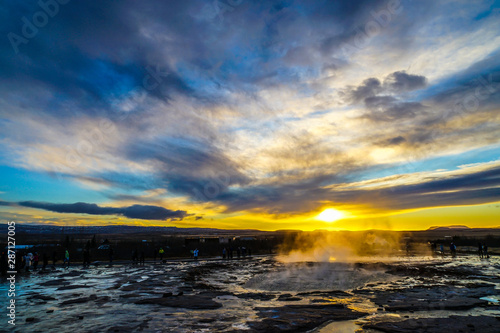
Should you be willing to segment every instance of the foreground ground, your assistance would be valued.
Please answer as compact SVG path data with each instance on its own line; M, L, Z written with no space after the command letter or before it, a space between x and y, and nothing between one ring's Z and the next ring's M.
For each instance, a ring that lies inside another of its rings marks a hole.
M85 269L76 267L19 275L17 283L18 292L16 296L17 312L15 332L281 332L442 332L498 332L500 325L500 261L496 258L482 259L472 256L466 256L455 259L423 257L419 258L396 258L392 260L365 260L355 263L284 263L271 256L229 261L222 260L174 261L163 264L147 263L143 266L117 265L110 267L102 265ZM7 285L3 282L0 299L4 299L7 292Z

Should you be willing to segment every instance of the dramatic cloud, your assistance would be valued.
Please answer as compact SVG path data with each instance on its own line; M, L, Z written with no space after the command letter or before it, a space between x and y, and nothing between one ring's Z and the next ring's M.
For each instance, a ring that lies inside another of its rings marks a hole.
M121 215L131 219L158 220L168 220L179 219L181 220L188 215L185 211L178 210L174 211L162 207L145 205L134 205L127 207L122 207L118 208L112 207L102 207L95 204L92 204L80 202L71 204L60 204L41 202L25 201L17 203L21 206L46 210L59 213L73 213L80 214L103 215Z
M451 205L472 205L497 201L498 179L481 171L465 171L459 166L478 163L488 166L500 156L500 22L497 2L487 2L282 0L278 1L101 1L67 2L43 24L33 25L34 14L44 10L36 0L4 3L0 13L6 37L0 47L0 168L4 166L0 191L0 211L11 216L26 207L58 212L122 216L147 220L184 219L188 211L195 216L184 220L203 222L254 213L262 219L307 214L334 202L354 211L382 207L388 211ZM82 202L111 202L110 207ZM77 204L49 204L68 200ZM8 204L23 200L21 206ZM173 211L161 207L178 207Z
M397 93L406 92L418 89L424 88L427 83L427 79L423 76L417 75L413 75L409 74L404 71L397 71L387 76L384 80L384 87Z

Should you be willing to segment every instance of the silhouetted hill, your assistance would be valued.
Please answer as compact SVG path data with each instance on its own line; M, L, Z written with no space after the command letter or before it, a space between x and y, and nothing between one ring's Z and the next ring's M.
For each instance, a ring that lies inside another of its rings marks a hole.
M454 225L450 226L435 226L431 227L428 229L426 230L439 231L444 231L449 230L453 231L460 230L467 230L472 229L467 226L461 225Z

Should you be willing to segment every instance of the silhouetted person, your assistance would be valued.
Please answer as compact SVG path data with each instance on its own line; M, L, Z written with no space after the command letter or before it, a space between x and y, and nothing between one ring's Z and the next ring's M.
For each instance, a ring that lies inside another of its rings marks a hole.
M21 256L21 269L26 267L27 263L26 261L26 257L23 253Z
M138 262L138 252L136 247L132 253L132 260L133 264L139 263Z
M65 252L65 256L63 262L63 267L67 264L68 269L70 265L70 255L68 250L66 248Z
M225 259L226 259L226 248L223 248L222 253L222 258Z
M484 256L485 258L489 258L488 249L488 247L485 243L483 246L483 250Z
M37 252L35 252L35 254L33 258L33 270L36 270L38 265L39 260L39 256Z
M237 258L240 259L241 254L241 250L239 246L236 251L237 251Z
M53 251L52 258L53 264L53 266L54 268L57 261L57 252L55 251Z
M197 248L193 251L193 256L194 260L197 260L198 259L199 251Z
M31 264L31 259L29 254L27 254L24 256L25 264L25 269L27 273L29 271L29 267Z
M481 259L482 259L484 254L483 251L483 246L479 241L478 246L478 254Z
M163 260L163 256L165 251L164 251L162 247L160 247L159 252L160 262L164 261Z
M113 256L114 252L111 246L110 246L108 251L109 261L109 265L112 265L113 261Z
M42 256L43 266L42 265L42 270L45 270L48 265L48 257L46 253L44 252Z
M452 257L455 257L456 255L456 245L452 242L450 245L450 250Z
M87 247L84 251L83 256L83 267L89 267L90 265L90 252L88 248Z

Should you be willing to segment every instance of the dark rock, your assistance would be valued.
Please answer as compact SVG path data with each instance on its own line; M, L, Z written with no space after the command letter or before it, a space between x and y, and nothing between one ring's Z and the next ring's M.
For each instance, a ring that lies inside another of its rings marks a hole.
M278 301L298 301L302 300L302 298L294 296L293 296L290 294L283 294L278 297Z
M90 296L73 299L66 300L61 303L61 305L67 305L74 304L85 303L89 301L97 299L96 298L95 294Z
M27 319L26 317L26 322L33 322L38 321L37 318L32 317L28 317Z
M33 300L42 300L44 301L55 300L55 298L50 296L39 294L37 294L32 296L28 299Z
M69 282L67 280L63 279L55 279L57 280L53 280L47 281L38 285L42 286L55 286L63 284L69 284Z
M124 298L142 297L142 295L135 293L132 293L128 294L124 294L119 296L119 297Z
M419 287L402 289L377 293L373 298L373 302L378 305L384 306L386 311L411 311L434 310L465 310L480 306L486 306L488 302L478 298L498 293L493 285L486 287L479 287L470 289L452 286L436 286L432 288Z
M235 296L242 299L251 299L263 301L267 301L272 300L276 298L276 295L272 294L260 293L246 293L242 294L236 294Z
M346 292L338 290L334 290L332 291L316 291L302 292L295 294L298 296L321 296L340 297L351 297L352 295Z
M148 298L136 301L135 304L155 304L170 307L176 308L195 309L219 309L223 305L214 301L211 296L195 295L184 295L182 296L165 297L157 298Z
M364 329L375 329L383 332L396 333L442 333L443 331L450 332L470 332L493 333L498 333L500 325L500 317L478 316L451 316L448 318L426 318L412 319L396 322L380 322L361 324Z
M63 290L68 290L84 288L88 288L91 286L83 285L68 285L64 286L57 288L58 291Z
M61 274L60 277L71 277L82 276L85 274L79 271L74 270L74 271L69 272L64 274Z
M312 305L289 305L277 308L273 307L265 307L255 308L259 312L258 316L264 319L261 321L256 321L248 323L251 329L258 332L303 332L311 330L329 321L350 320L359 318L366 315L366 313L358 312L351 310L340 304L316 304Z

